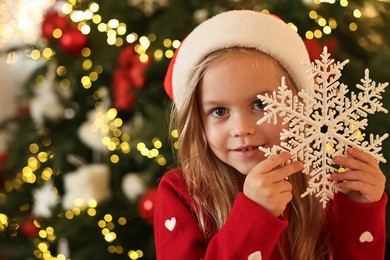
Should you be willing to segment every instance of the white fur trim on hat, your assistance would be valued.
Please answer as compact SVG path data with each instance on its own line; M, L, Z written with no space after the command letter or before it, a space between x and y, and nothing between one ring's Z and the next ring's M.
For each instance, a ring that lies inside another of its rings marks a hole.
M305 68L301 63L310 64L309 56L304 43L296 31L280 19L272 15L254 11L246 10L235 10L219 14L207 20L194 29L185 39L177 51L175 59L172 60L172 78L171 87L175 104L186 91L194 91L189 89L189 83L196 66L209 54L220 49L232 47L241 47L254 48L264 53L269 55L279 62L286 70L289 74L299 90L308 87L311 83Z

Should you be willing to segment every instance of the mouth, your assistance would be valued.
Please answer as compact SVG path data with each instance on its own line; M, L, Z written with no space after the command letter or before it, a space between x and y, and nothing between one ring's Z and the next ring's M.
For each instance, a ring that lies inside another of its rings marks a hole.
M233 151L242 152L246 152L254 150L258 150L258 147L260 146L244 146L246 147L241 147L234 149L233 150Z

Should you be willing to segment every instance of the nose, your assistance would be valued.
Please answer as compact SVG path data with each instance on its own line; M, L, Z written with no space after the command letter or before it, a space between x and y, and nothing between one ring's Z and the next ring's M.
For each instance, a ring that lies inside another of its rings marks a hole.
M251 135L255 134L257 123L256 125L257 120L252 117L248 116L240 115L236 115L232 123L231 134L233 137L237 137Z

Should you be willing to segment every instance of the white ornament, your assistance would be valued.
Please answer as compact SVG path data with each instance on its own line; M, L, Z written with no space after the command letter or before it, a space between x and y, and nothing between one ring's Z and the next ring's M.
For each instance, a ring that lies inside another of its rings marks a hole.
M101 132L101 122L105 122L102 120L107 111L103 110L95 109L96 110L89 111L87 115L87 120L79 127L78 131L78 135L80 139L86 145L90 148L94 150L103 152L107 151L107 146L103 144L102 140L106 135Z
M59 84L56 79L56 67L57 67L55 63L51 63L48 68L44 84L35 86L34 92L34 96L30 102L30 114L34 121L37 126L42 126L47 118L52 121L58 121L63 115L64 108L60 100L61 98L65 99L69 99L71 96L70 90L64 90L59 87Z
M51 182L49 182L45 184L40 188L35 190L32 193L34 200L32 211L32 214L37 217L51 218L52 214L52 208L58 204L59 198L57 191Z
M167 219L165 222L165 226L169 231L173 231L173 228L174 230L176 224L176 220L175 217L170 218L172 219Z
M57 248L57 253L62 255L65 256L65 259L70 259L70 252L69 243L67 239L62 237L63 238L59 238Z
M110 176L110 172L108 166L104 164L93 164L82 166L73 172L67 173L64 176L64 187L65 193L63 197L62 204L63 208L67 210L72 210L75 206L75 201L78 200L85 206L90 200L94 200L98 202L104 201L111 197L111 191L109 182Z
M143 181L137 173L129 173L124 176L122 182L122 189L127 198L131 201L135 201L140 195L144 193L145 189L145 185Z
M334 155L344 155L347 147L356 147L370 154L379 162L387 162L380 153L383 140L388 137L388 134L374 136L370 134L369 141L364 141L365 135L362 131L367 127L367 115L377 112L387 113L381 102L382 94L389 83L381 83L377 84L369 78L369 70L365 69L365 77L356 86L360 91L357 95L351 92L351 98L345 97L348 92L347 86L338 81L341 76L341 71L348 60L341 63L333 60L325 47L321 55L321 60L317 60L311 64L310 69L313 84L310 88L299 91L297 96L288 89L283 78L277 92L273 91L272 95L258 95L258 98L266 104L264 117L259 120L258 124L273 122L275 124L283 117L282 125L289 124L289 129L283 129L280 134L281 146L274 146L270 148L258 147L268 157L286 151L292 154L292 161L302 161L304 165L303 173L309 175L308 187L301 197L316 194L325 209L327 203L339 189L336 182L330 180L330 174L335 173L339 170L333 162Z

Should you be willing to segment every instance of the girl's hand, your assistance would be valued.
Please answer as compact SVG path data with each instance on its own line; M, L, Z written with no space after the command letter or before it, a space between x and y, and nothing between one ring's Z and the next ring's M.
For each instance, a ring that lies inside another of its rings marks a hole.
M350 148L346 151L349 157L335 156L334 161L337 164L348 169L347 171L333 174L332 179L340 182L339 185L340 188L347 191L346 194L352 200L363 203L369 203L376 202L380 200L384 192L386 179L375 159L370 155L358 149Z
M250 171L246 177L243 188L243 192L247 197L261 206L277 218L281 214L282 214L286 207L293 197L292 194L292 186L287 179L287 177L302 170L304 165L300 162L297 162L281 167L281 165L290 159L291 155L288 153L282 153L273 157L266 159L257 165Z

